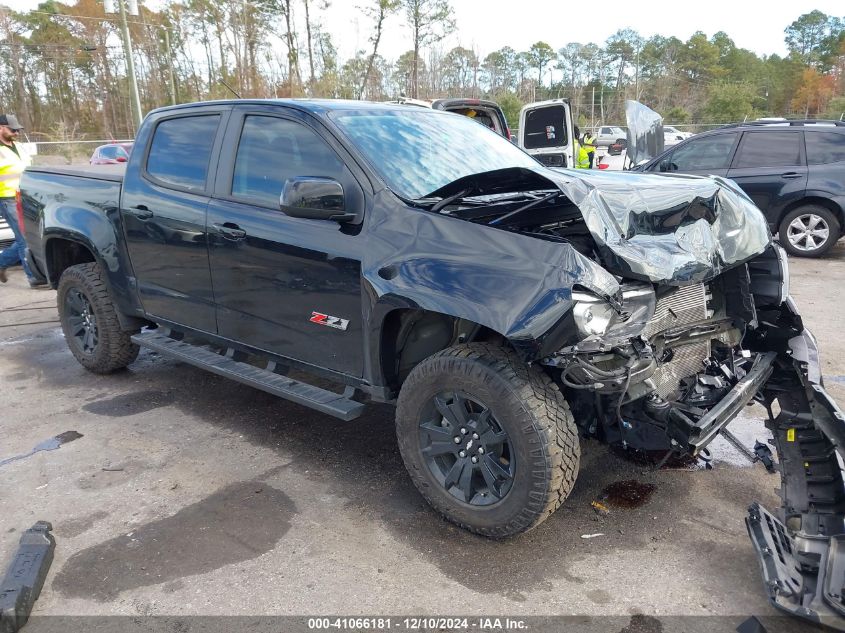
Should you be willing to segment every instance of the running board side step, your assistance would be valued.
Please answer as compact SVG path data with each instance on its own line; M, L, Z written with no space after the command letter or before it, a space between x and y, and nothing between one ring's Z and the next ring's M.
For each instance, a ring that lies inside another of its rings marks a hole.
M223 377L228 378L346 421L353 420L361 415L365 405L352 399L355 392L354 387L347 387L344 393L340 394L283 376L278 373L235 360L229 355L222 355L201 347L168 336L161 329L147 331L132 335L131 340L137 345L151 349L161 354L206 370Z

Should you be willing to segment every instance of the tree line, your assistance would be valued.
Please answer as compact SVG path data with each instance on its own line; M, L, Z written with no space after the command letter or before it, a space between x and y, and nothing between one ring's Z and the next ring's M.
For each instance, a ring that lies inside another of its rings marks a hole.
M141 6L139 15L128 18L143 112L167 104L219 98L305 96L383 101L403 96L423 98L454 96L494 99L501 105L514 128L523 103L553 98L569 98L581 124L624 124L624 100L634 98L650 106L672 124L719 123L766 115L840 118L845 112L845 19L815 10L799 16L783 30L788 56L763 55L737 47L726 33L695 33L687 41L660 35L645 38L632 29L620 29L604 42L569 42L558 48L541 40L522 52L506 46L484 55L460 45L445 51L441 42L458 28L449 0L359 0L358 8L369 34L366 47L341 60L337 46L339 36L322 26L332 0L165 0L158 11ZM0 4L0 111L16 112L33 139L132 138L135 132L127 80L126 59L116 15L105 14L101 0L78 0L74 5L48 0L29 12L16 12ZM381 54L382 38L387 29L405 29L410 49L392 61Z

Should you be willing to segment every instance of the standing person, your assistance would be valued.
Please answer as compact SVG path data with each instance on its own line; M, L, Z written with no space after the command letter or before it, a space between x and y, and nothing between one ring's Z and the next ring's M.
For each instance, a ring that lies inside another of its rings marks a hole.
M7 279L6 268L20 262L28 279L30 287L46 286L45 282L38 281L33 275L26 261L25 254L25 240L18 225L16 206L16 195L19 189L20 177L25 168L31 164L31 159L23 146L16 142L19 132L23 129L14 115L8 114L0 114L0 213L14 233L15 240L9 247L0 252L0 282L5 283Z
M577 169L590 169L589 157L587 152L580 142L581 134L578 126L574 126L573 150L574 168Z
M592 169L593 167L596 148L596 139L592 133L588 130L584 135L583 140L583 144L584 148L588 155L589 159L589 168Z

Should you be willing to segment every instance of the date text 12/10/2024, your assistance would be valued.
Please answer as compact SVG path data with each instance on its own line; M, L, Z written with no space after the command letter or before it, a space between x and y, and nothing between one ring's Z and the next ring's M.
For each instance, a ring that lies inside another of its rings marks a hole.
M478 617L474 618L456 617L317 617L308 619L307 625L309 630L370 630L374 631L403 630L413 631L424 630L468 631L475 630L489 631L520 630L528 630L527 625L524 620L519 619L492 617Z

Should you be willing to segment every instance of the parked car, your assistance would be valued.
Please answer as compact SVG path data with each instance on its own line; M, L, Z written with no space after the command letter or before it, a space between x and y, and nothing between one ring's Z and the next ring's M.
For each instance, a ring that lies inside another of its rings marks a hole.
M127 163L132 149L133 143L112 143L97 147L90 158L89 163L93 165Z
M697 457L752 400L766 403L783 483L782 509L775 516L754 503L746 520L772 599L779 607L818 621L837 608L845 493L839 459L845 456L845 418L822 384L816 345L788 294L787 260L752 201L724 179L547 168L504 139L459 116L421 108L329 100L231 100L166 107L147 114L125 170L31 167L22 175L20 209L32 268L56 289L59 316L67 346L83 367L102 375L132 364L141 346L348 421L360 417L368 401L395 403L396 446L419 493L451 522L474 532L499 539L533 529L558 508L572 491L578 473L581 437L592 437L623 449ZM798 540L812 543L813 564L799 564ZM188 386L178 366L168 373L175 389ZM766 444L754 449L775 470ZM361 435L385 431L363 422ZM174 228L191 239L169 239ZM772 565L772 541L782 562ZM691 555L717 555L693 546Z
M845 223L845 122L808 120L779 122L752 122L727 126L699 134L680 143L635 169L643 172L676 173L724 176L736 182L764 214L773 233L777 234L782 245L792 256L819 257L829 251L843 234Z
M627 148L627 139L621 138L616 141L608 146L607 154L615 156L621 155L623 151Z
M627 139L627 132L622 127L612 126L601 126L595 129L596 144L597 146L606 147L617 142L620 139Z
M664 146L669 147L677 144L682 141L692 137L694 135L689 132L683 132L672 126L663 125L664 135Z
M426 107L460 114L468 117L512 141L511 133L504 113L499 105L492 101L466 98L447 98L432 100L425 100L402 97L389 103Z

